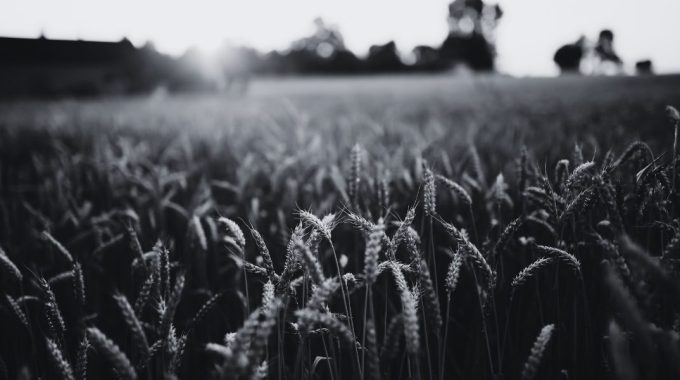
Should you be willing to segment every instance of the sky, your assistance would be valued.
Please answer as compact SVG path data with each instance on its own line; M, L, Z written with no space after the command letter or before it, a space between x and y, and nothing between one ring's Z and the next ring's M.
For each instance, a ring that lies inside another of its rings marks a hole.
M313 32L313 21L317 16L338 27L344 36L346 45L358 54L365 54L370 45L394 40L400 50L407 51L419 44L439 45L447 33L447 0L194 0L190 1L160 0L119 0L113 1L91 0L0 0L0 36L36 37L43 33L47 38L64 39L119 40L126 37L139 46L151 40L161 52L179 55L190 46L197 46L207 50L215 48L225 41L253 46L261 50L284 49L290 42ZM680 72L680 0L496 0L505 11L498 28L497 46L499 70L514 75L553 75L558 72L551 58L558 47L583 35L593 39L602 28L614 30L616 49L630 68L639 59L652 59L657 72Z

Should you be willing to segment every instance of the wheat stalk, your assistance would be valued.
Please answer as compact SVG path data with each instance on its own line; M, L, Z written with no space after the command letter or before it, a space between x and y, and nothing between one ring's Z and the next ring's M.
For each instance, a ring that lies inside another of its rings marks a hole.
M389 362L395 357L400 344L404 329L403 324L403 318L401 312L392 317L388 325L380 352L383 357Z
M268 273L266 269L254 264L248 262L244 262L242 263L244 270L248 273L254 274L260 277L267 278L268 280Z
M475 176L476 182L483 187L486 187L486 180L480 157L475 145L470 145L470 156L472 164L472 168Z
M185 285L185 276L183 273L179 273L175 280L175 284L172 291L167 300L166 307L160 321L159 331L161 336L162 337L167 335L175 315L176 310L181 300L182 293Z
M587 188L577 195L567 206L564 210L560 217L561 220L564 221L571 216L580 214L590 209L593 203L594 194L594 190L591 188Z
M0 267L2 267L5 273L9 274L13 278L17 284L21 284L23 280L23 276L19 270L16 266L10 259L2 248L0 246Z
M9 295L5 295L5 298L10 306L10 308L19 321L26 329L30 331L30 327L28 318L15 299L14 299Z
M48 232L44 231L40 234L42 234L43 238L56 248L57 252L59 252L69 263L73 263L74 260L70 252L58 241Z
M263 260L262 261L264 267L268 275L270 280L275 283L278 281L278 276L274 268L272 259L269 250L266 245L263 238L257 230L251 228L251 234L254 240L259 253Z
M558 235L554 227L547 221L539 218L533 215L530 215L525 218L526 222L530 222L538 226L540 226L548 232L553 239L557 239Z
M569 265L576 273L580 275L581 271L581 265L577 258L571 254L563 250L553 247L546 246L540 245L535 245L538 252L542 254L557 258Z
M323 236L327 241L331 242L331 234L333 229L335 218L335 214L329 214L320 219L313 214L307 211L303 210L299 210L298 213L302 221L303 221L311 226Z
M159 254L158 279L159 279L160 293L162 297L168 297L170 289L170 266L169 251L163 247L160 241L153 247Z
M420 286L422 289L422 298L425 311L428 321L427 326L432 329L432 330L437 337L443 324L442 320L441 311L438 297L435 291L433 283L425 260L420 260L419 273Z
M284 303L275 298L267 308L259 308L252 312L244 322L243 326L235 333L229 334L226 340L227 346L226 350L218 350L225 354L225 362L224 369L230 369L237 372L235 374L252 374L261 360L270 334L276 322L276 318L279 311Z
M118 377L125 380L132 380L137 379L137 374L126 355L122 352L118 346L96 327L87 328L87 335L89 340L97 351L100 352L109 363L115 371Z
M581 183L585 179L590 178L586 175L589 170L595 166L594 161L589 161L579 165L574 169L565 182L565 187L569 189L573 188Z
M535 261L528 266L523 269L512 281L511 286L514 288L521 286L538 273L541 269L545 267L551 263L553 258L540 258Z
M185 334L178 339L174 349L173 354L168 367L168 371L172 374L176 375L182 363L186 349L186 344L189 337Z
M62 380L75 380L71 366L65 358L62 352L57 344L49 338L44 338L46 339L47 351L50 361Z
M195 328L201 324L201 323L210 312L210 311L214 309L225 293L221 292L214 295L205 302L199 309L189 323L187 328L188 332L192 332Z
M649 161L653 160L654 155L650 147L646 143L639 141L635 141L629 145L619 157L616 161L611 164L611 169L614 169L622 165L637 154L639 153L643 153L647 156Z
M512 237L517 232L524 222L524 218L520 216L508 224L499 237L494 247L494 251L496 255L500 254L500 253L506 246L509 242Z
M137 234L134 228L129 224L126 229L126 234L128 241L129 247L136 257L136 261L141 263L147 269L146 263L144 259L144 252L143 250Z
M241 256L246 244L245 236L243 232L236 222L228 218L224 217L220 217L217 221L220 231L224 234L223 238L226 243L233 242L238 251Z
M534 379L539 368L541 361L554 330L554 324L548 324L541 329L541 331L533 345L529 356L524 366L521 376L522 380L530 380Z
M83 334L78 346L76 354L76 359L75 374L77 380L87 380L87 354L89 347L89 342L87 336L87 334Z
M463 256L456 251L448 268L447 273L445 280L446 289L449 294L453 294L457 286L460 276L460 271L463 261Z
M407 212L406 216L397 229L394 233L391 240L389 253L388 257L392 260L394 260L394 256L400 244L407 238L408 230L412 223L415 217L415 207L410 207Z
M424 168L424 175L423 180L424 184L423 197L423 204L426 217L427 216L432 216L436 215L436 191L435 178L431 170L426 166Z
M390 185L387 178L383 177L378 181L378 206L379 210L383 210L387 211L391 204L390 199Z
M202 251L206 251L208 248L208 244L206 234L204 229L201 223L201 219L196 214L191 218L190 225L193 232L193 236L198 243L198 248L199 246Z
M609 322L608 331L609 345L611 354L614 364L613 368L616 372L618 379L627 380L634 380L638 378L637 374L638 372L633 363L634 363L629 351L628 343L628 339L617 323L613 320Z
M352 149L350 155L351 166L350 167L350 173L348 181L348 195L352 204L352 205L356 205L360 183L361 178L362 150L361 145L355 144Z
M453 225L442 220L439 220L439 222L449 234L459 245L459 253L464 254L466 258L469 258L476 267L482 270L487 278L487 285L490 290L495 286L496 275L484 257L474 244L470 242L466 234L465 234Z
M406 343L406 347L409 354L416 355L420 349L419 328L417 312L418 297L416 293L410 290L402 273L399 266L392 264L390 267L397 287L399 292L402 304L402 309L404 333Z
M312 294L307 304L307 307L313 310L323 310L323 307L337 290L340 286L340 283L336 277L326 279L321 283L314 287Z
M301 265L301 258L299 257L299 253L296 248L297 243L303 240L304 232L304 226L300 222L293 231L287 245L286 252L286 256L283 269L280 280L278 285L284 284L286 288L295 271L299 269Z
M384 226L381 220L378 224L371 229L366 246L364 258L364 274L367 286L369 287L374 283L377 276L377 268L381 246L381 242L384 235Z
M605 283L610 291L610 296L614 307L619 310L619 314L626 327L634 332L636 340L641 347L641 352L645 360L653 366L653 360L654 344L647 321L630 293L619 277L609 264L605 260L604 265Z
M308 331L317 326L322 326L327 328L332 332L343 339L351 345L356 345L356 340L354 339L354 335L348 327L332 315L325 312L320 312L316 310L312 310L308 308L304 308L296 311L295 314L298 320L298 323L301 329Z
M318 260L309 248L302 241L298 241L295 249L299 251L298 255L302 258L306 268L314 284L318 285L322 283L325 279L321 266Z
M45 297L44 306L46 316L50 331L56 341L62 344L66 327L56 299L56 297L49 284L44 278L40 278L38 282L42 290Z
M437 178L441 180L458 199L466 207L470 207L472 204L472 199L468 192L459 184L441 175L437 175Z
M608 215L616 230L619 233L623 231L624 227L622 219L618 209L617 203L614 197L614 192L609 183L605 182L601 176L596 176L595 181L597 185L597 190L600 198L606 206Z
M369 379L380 380L380 364L379 357L377 349L377 340L375 324L371 318L366 321L366 348L368 352L366 365L367 369L367 374Z
M125 296L119 293L114 295L113 297L120 310L124 320L132 336L132 340L137 350L141 354L140 361L142 363L146 363L150 356L149 347L147 339L140 322L132 307Z
M84 307L86 303L86 298L85 285L83 273L80 263L74 261L72 272L73 270L73 289L75 298L77 301L80 308Z
M151 296L152 291L157 277L155 271L150 271L147 278L142 285L142 286L135 301L134 308L136 314L141 315L143 314L143 311Z

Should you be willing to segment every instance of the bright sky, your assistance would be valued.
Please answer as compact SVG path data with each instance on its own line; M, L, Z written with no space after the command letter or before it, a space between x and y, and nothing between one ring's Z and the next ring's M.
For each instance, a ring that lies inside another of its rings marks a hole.
M155 0L118 0L114 1L92 0L0 0L0 36L36 37L43 31L48 38L114 40L127 37L138 45L150 40L163 52L179 54L192 45L208 48L215 47L225 40L252 45L262 50L283 49L292 41L313 31L312 20L318 16L339 27L348 47L363 55L371 44L395 40L401 50L410 50L414 45L425 44L438 45L446 35L447 0L203 0L181 1ZM551 59L555 49L562 44L576 40L582 33L594 39L599 29L611 28L616 34L615 44L622 57L631 67L635 60L652 58L657 72L680 72L680 0L498 0L505 12L498 29L498 64L501 70L516 75L549 75L557 72Z

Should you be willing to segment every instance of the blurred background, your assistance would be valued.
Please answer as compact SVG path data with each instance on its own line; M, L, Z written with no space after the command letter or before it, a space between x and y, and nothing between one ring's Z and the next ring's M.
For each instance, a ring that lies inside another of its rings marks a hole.
M0 5L0 95L5 98L32 97L91 96L107 94L159 94L194 91L244 95L253 80L286 76L362 76L378 74L443 74L449 76L498 75L507 76L552 76L559 75L608 76L670 74L680 70L680 2L675 0L554 0L484 1L480 0L426 1L351 0L340 2L301 0L286 1L258 0L243 2L196 1L188 2L139 1L125 0L113 2L74 0L56 2L36 0L5 0Z

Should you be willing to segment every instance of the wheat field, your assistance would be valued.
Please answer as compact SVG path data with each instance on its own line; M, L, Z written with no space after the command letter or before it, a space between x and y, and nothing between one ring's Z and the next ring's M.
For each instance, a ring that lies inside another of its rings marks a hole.
M676 167L680 96L680 77L519 79L496 77L457 78L435 77L257 80L245 98L190 94L176 96L15 102L0 103L0 379L663 379L680 378L680 193Z

